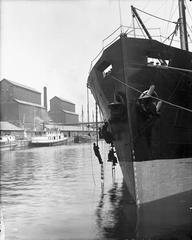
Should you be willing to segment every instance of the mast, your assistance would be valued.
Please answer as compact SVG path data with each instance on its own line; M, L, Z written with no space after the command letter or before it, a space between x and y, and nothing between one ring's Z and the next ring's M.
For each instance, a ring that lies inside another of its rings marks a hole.
M179 10L179 16L180 22L179 26L180 30L180 35L181 49L188 51L188 46L187 31L186 22L185 7L186 9L184 2L184 0L178 0Z
M82 130L84 130L84 115L83 104L82 106L82 117L81 115L82 119Z

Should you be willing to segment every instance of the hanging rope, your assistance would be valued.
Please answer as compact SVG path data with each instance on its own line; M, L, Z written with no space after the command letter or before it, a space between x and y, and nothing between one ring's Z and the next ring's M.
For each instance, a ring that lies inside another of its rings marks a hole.
M101 183L104 183L104 167L102 163L101 166Z
M167 104L168 105L178 108L182 110L184 110L188 112L192 113L192 109L189 109L176 104L174 104L165 100L161 99L157 97L151 96L150 94L150 97L157 100ZM141 94L143 93L143 92L134 87L131 86L123 82L117 78L112 75L111 76L112 78L117 81L129 88Z
M95 105L95 109L96 119L96 144L98 147L98 105L96 101Z
M164 21L171 23L177 24L177 22L172 21L162 18L156 16L152 14L146 12L137 8L134 9L138 9L137 10L144 13L148 15L161 20Z
M171 37L171 40L169 44L170 47L173 41L174 36L176 35L179 27L179 19L178 19L177 23L173 32L163 41L163 44L168 39ZM171 36L172 36L172 37Z
M90 145L91 159L91 165L92 173L92 177L94 184L95 186L96 184L94 175L93 164L92 154L91 143Z
M175 70L186 72L188 73L192 73L192 70L188 69L174 67L166 66L162 66L156 65L158 66L147 66L150 67L162 69L166 69Z
M89 111L89 89L87 84L87 119L88 127L87 125L89 136L90 134L90 124Z

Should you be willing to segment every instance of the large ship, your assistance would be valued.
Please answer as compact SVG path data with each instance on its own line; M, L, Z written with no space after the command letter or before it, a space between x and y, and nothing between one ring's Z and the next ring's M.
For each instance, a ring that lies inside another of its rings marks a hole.
M185 9L184 0L179 0L180 17L176 27L180 28L181 44L181 49L176 47L170 46L153 39L138 14L137 10L132 6L133 15L139 22L149 39L130 37L125 32L121 32L118 38L114 42L104 49L100 58L91 69L88 79L88 85L102 113L106 123L103 129L103 136L107 142L114 146L126 184L134 202L138 205L149 203L162 199L168 199L174 196L179 198L180 195L187 196L192 200L192 54L188 49L186 26Z

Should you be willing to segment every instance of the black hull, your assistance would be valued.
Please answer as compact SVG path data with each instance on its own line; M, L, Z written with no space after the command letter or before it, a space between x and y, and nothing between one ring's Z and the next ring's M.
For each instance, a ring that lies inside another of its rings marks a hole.
M192 232L191 228L192 224L192 216L191 212L192 200L192 191L189 191L178 194L170 196L172 197L163 198L159 200L149 203L143 204L137 211L138 218L137 220L138 238L141 239L144 237L148 237L158 236L163 239L170 239L174 237L178 239L185 239L188 235L188 238L192 237Z
M186 51L165 45L153 40L127 38L124 34L119 39L104 51L103 54L91 71L88 81L91 90L109 126L108 128L112 134L117 154L124 177L129 190L133 198L138 204L142 204L188 191L192 190L192 112L186 110L192 108L192 73L183 71L175 70L175 68L192 70L192 54ZM138 104L138 100L141 93L150 88L154 84L159 99L165 100L162 106L160 114L154 114L142 112L141 105ZM169 61L169 68L162 65L158 67L147 64L147 58L155 58L164 61ZM109 65L113 68L107 74L105 71Z
M188 191L183 193L177 194L148 203L143 204L139 207L132 203L132 199L130 193L127 191L126 186L123 186L121 199L114 214L116 221L115 232L119 237L111 236L112 239L116 237L116 239L135 239L139 240L148 239L154 240L161 239L165 240L176 239L178 240L191 239L192 235L192 216L191 212L192 200L192 191Z

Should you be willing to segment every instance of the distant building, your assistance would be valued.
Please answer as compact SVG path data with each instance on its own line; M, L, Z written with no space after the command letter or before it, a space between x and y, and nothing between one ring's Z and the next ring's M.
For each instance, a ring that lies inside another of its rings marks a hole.
M7 135L14 135L16 139L23 139L24 137L24 129L18 127L8 122L3 121L1 122L0 120L0 136Z
M48 115L45 107L41 105L41 93L34 89L20 84L6 79L3 79L0 83L0 121L7 121L12 123L20 127L24 127L28 129L37 128L41 125L39 124L50 120Z
M50 108L49 115L52 120L56 123L70 124L74 124L78 123L78 114L75 113L75 104L69 101L59 97L55 96L50 101Z

